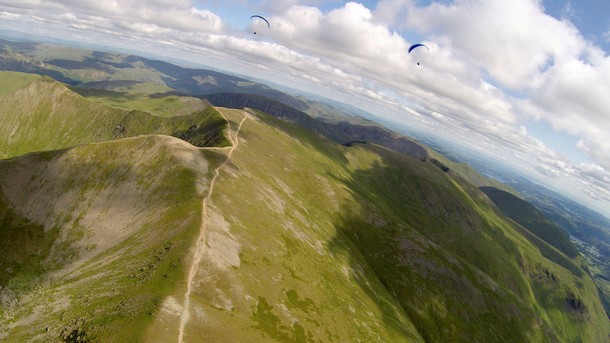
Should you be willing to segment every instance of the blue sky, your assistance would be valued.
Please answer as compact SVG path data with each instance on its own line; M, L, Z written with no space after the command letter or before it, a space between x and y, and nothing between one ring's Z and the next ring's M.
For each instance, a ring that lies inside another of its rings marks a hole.
M269 0L153 0L145 2L134 0L103 2L96 0L0 0L0 28L35 34L51 35L83 44L95 44L181 59L329 97L364 109L386 121L427 130L511 163L533 178L610 216L610 14L610 0L575 1L553 0L465 0L443 1L392 0L370 1ZM272 29L252 35L249 17L254 14L264 15L272 24ZM409 45L424 41L431 51L418 58L419 66L407 51Z
M569 20L579 29L582 34L593 42L604 48L607 53L610 52L610 35L607 34L610 32L610 1L606 0L588 0L584 1L552 0L545 0L543 3L547 13L556 18Z

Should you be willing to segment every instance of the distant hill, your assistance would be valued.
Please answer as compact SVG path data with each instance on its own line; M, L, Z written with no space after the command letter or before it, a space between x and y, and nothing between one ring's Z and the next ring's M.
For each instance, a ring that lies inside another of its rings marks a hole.
M211 107L192 114L167 118L155 116L139 111L128 111L111 108L88 100L71 91L51 78L39 78L24 82L20 87L0 97L0 158L12 157L35 151L60 149L76 145L153 133L172 135L186 140L198 146L206 146L227 144L226 139L220 133L225 123L217 112ZM11 80L2 78L0 85Z
M350 114L354 113L363 114L364 112L352 106L334 102L328 99L322 100L314 100L299 96L294 96L254 81L210 70L181 67L167 62L154 60L132 55L118 54L52 45L16 42L0 40L0 70L10 70L50 76L57 80L82 89L93 89L125 92L129 88L150 87L155 84L159 93L190 95L203 95L219 93L236 93L258 95L278 102L326 122L339 122L344 121L354 124L369 126L380 126L372 122Z
M16 42L0 40L0 70L14 71L46 75L70 85L93 85L99 87L105 84L111 86L113 81L140 83L155 83L164 85L183 94L196 95L224 92L243 93L263 95L294 107L300 108L307 106L305 102L296 98L262 84L242 78L204 69L185 68L167 62L149 59L138 56L111 53L74 48L43 44Z
M0 69L35 73L50 76L58 80L74 86L73 90L106 104L113 102L116 107L139 106L132 101L133 93L146 89L150 95L156 87L160 96L178 95L182 94L202 97L211 100L215 105L236 108L250 107L276 116L280 115L284 118L322 134L342 144L354 141L365 141L385 146L417 158L425 158L428 154L420 145L408 138L390 131L375 123L349 115L335 107L314 101L292 96L253 81L209 70L186 68L162 61L157 61L137 56L117 54L64 47L60 48L50 45L13 42L0 40Z

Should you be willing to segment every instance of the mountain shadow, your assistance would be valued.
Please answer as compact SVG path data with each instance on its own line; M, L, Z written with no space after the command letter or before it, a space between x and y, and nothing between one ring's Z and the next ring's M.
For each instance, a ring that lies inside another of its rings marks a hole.
M539 211L533 206L526 201L519 198L507 192L491 187L481 187L480 189L491 199L506 216L518 223L541 239L555 247L569 257L574 258L580 254L574 244L570 241L569 237L564 231L549 220Z
M382 148L368 145L384 157L368 168L357 170L347 179L341 180L352 192L360 208L342 208L340 219L334 224L338 232L330 246L341 246L347 240L353 244L353 270L363 269L357 263L363 256L370 266L378 281L393 299L389 300L370 290L377 286L357 274L353 277L367 293L382 308L397 302L426 342L476 341L549 342L569 340L581 335L556 326L539 314L541 298L545 311L560 311L571 320L574 328L587 324L591 314L586 314L593 299L585 300L584 295L567 288L564 292L561 277L553 279L545 268L549 261L523 252L532 248L516 238L514 229L503 219L481 211L479 207L485 205L469 197L454 184L444 171L430 163L400 156ZM539 290L535 299L530 298L532 284ZM396 325L396 319L384 318L387 326ZM531 281L544 277L545 270L549 281Z

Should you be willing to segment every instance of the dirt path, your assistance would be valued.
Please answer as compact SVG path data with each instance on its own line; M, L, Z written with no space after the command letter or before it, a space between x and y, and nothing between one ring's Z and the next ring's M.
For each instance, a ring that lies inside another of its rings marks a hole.
M196 243L195 250L189 270L187 280L187 288L185 292L178 336L178 342L183 343L184 329L190 317L190 298L194 276L197 274L199 265L202 257L206 242L205 239L205 232L207 213L207 204L212 195L216 179L219 175L220 171L228 164L234 151L239 146L239 133L243 124L249 116L245 111L244 116L234 134L234 138L232 137L230 129L228 137L231 143L231 147L221 148L222 149L229 149L227 157L223 163L214 170L214 174L210 182L210 186L207 194L202 201L202 219L200 229L200 233ZM228 123L230 122L220 110L219 112ZM220 148L201 148L204 149L218 149Z

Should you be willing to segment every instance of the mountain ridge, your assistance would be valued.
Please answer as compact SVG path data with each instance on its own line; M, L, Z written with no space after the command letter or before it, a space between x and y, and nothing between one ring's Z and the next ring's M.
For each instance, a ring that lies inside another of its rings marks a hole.
M81 144L151 133L161 133L173 135L201 146L217 144L226 145L227 141L223 137L215 135L225 122L211 107L192 114L168 118L156 117L140 111L127 111L115 109L92 102L74 93L64 86L49 78L42 78L33 81L10 93L0 97L0 135L0 157L6 158L20 155L28 152L58 149ZM56 131L48 130L49 127L59 129Z

